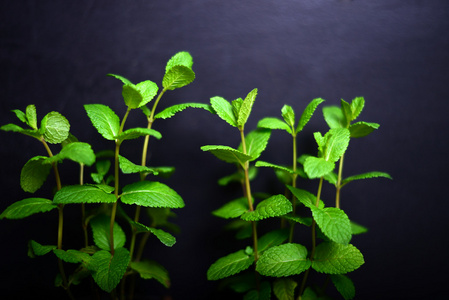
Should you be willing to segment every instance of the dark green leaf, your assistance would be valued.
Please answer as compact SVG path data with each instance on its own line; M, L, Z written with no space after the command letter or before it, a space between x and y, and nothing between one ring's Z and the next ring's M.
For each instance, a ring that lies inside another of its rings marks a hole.
M368 231L368 228L357 223L353 221L350 221L351 229L353 235L355 235L365 233Z
M334 207L322 208L311 207L313 217L317 224L321 230L328 238L337 243L347 245L351 239L352 235L351 227L348 216L342 210Z
M250 161L256 160L266 148L268 142L271 135L271 130L262 128L260 128L250 132L250 133L246 135L245 140L246 150L246 154L252 157ZM238 150L243 152L242 146L240 143Z
M213 215L226 219L239 217L244 213L248 211L248 202L246 197L243 197L236 199L227 203L220 208L212 212Z
M318 105L325 101L324 99L320 98L316 98L310 102L306 108L303 112L299 121L296 129L296 133L298 133L303 130L305 126L309 121L313 115Z
M161 283L164 287L169 288L170 286L170 280L169 275L166 269L155 261L143 260L145 261L134 262L136 261L130 263L130 267L139 274L142 279L154 279Z
M284 229L277 229L279 230L274 230L264 235L258 239L258 252L261 253L270 248L274 246L276 246L282 243L288 239L289 235L289 234L288 230Z
M246 254L244 250L240 250L219 259L211 265L207 272L207 276L208 280L217 280L231 276L249 268L254 262L254 256Z
M54 254L59 258L65 262L72 263L78 263L85 262L89 263L91 260L91 256L88 254L84 252L76 250L72 250L72 249L65 251L61 249L53 249Z
M135 164L130 161L122 156L119 155L119 165L121 170L124 174L139 173L151 173L155 175L159 174L158 173L154 168L138 165Z
M352 124L349 128L351 137L354 138L358 138L363 137L368 135L375 130L379 128L379 124L375 123L359 122Z
M259 289L255 289L250 291L244 296L243 300L270 300L271 298L271 286L269 282L268 281L264 281L260 283L260 285Z
M65 159L69 159L78 163L90 166L95 162L96 157L90 145L86 143L80 142L72 142L74 143L69 143L65 146L64 146L60 152L47 160L47 162L51 162L58 161Z
M43 184L46 180L51 169L51 165L46 163L45 164L47 157L41 156L37 156L30 159L24 166L21 171L20 179L20 183L23 190L27 192L33 193L39 189Z
M316 196L309 192L305 190L297 188L287 185L287 187L298 200L307 207L311 208L312 207L316 207L317 196ZM322 200L320 199L318 203L318 208L324 208L324 204Z
M57 248L57 246L55 245L42 245L37 242L33 240L30 240L28 244L28 255L30 258L34 258L37 256L42 256L52 251L52 250Z
M103 215L98 215L90 221L90 225L92 229L93 237L96 246L97 246L101 249L106 250L110 250L110 243L111 239L110 232L110 222L111 220L109 216ZM113 228L114 250L115 249L123 247L126 241L126 236L124 232L120 226L115 222Z
M336 288L343 297L345 300L349 300L354 298L355 296L355 287L351 279L344 275L331 275L330 277Z
M0 215L0 219L6 218L9 219L21 219L37 213L46 212L51 210L57 207L52 201L47 199L41 198L28 198L23 200L15 202L6 208Z
M173 190L166 185L159 182L141 181L126 186L123 188L123 192L121 196L121 201L126 204L135 205L139 205L147 207L157 207L180 208L184 207L184 203L181 197Z
M346 245L339 244L331 242L324 242L317 246L312 264L312 268L318 272L329 274L345 274L359 268L364 262L363 254L354 246L350 244Z
M162 136L159 132L153 129L143 128L133 128L127 130L116 136L116 139L120 141L127 140L135 139L140 137L143 136L149 135L154 137L158 139L160 139Z
M140 223L134 222L132 220L131 224L137 228L138 232L150 232L152 233L158 238L160 242L169 247L172 247L176 242L176 240L174 236L173 236L169 233L164 231L164 230L146 226Z
M271 217L276 217L284 215L292 211L292 205L290 201L286 197L282 195L274 195L269 198L264 200L259 203L254 211L249 211L243 214L241 218L246 221L257 221L265 219Z
M53 201L55 203L62 204L85 203L116 203L116 198L114 194L110 194L110 190L106 190L100 186L86 184L84 185L72 185L64 187L55 194Z
M278 300L294 300L295 290L297 283L291 278L281 278L276 280L273 284L273 291L276 296Z

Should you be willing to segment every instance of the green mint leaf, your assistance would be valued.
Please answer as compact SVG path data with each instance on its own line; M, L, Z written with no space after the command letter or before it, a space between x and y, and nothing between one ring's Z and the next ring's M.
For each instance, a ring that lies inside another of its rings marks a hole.
M151 114L151 110L145 105L143 106L140 107L140 108L146 117L149 118Z
M28 121L25 113L22 111L18 109L11 110L13 111L11 112L15 113L16 117L22 122L26 124L28 124Z
M152 136L158 139L162 139L162 135L157 131L153 129L143 128L132 128L123 132L115 137L119 141L135 139L147 135Z
M349 127L351 137L354 138L358 138L363 137L368 135L375 130L378 129L380 125L376 123L358 122L353 124Z
M139 102L137 107L141 107L146 105L148 103L155 97L158 92L158 88L157 84L149 80L145 81L141 82L136 85L137 90L138 90L142 97L142 101L140 103Z
M289 128L293 128L295 125L296 120L295 113L292 107L288 105L284 105L281 110L281 114L286 124L287 124Z
M244 250L240 250L219 259L211 265L207 272L207 276L208 280L217 280L225 278L231 276L247 269L254 263L254 256L246 254Z
M369 172L361 174L351 176L344 179L343 178L342 185L342 186L346 185L346 184L355 180L359 180L371 178L379 178L379 177L383 178L392 179L392 178L389 174L384 172L372 171L373 172Z
M350 222L348 217L343 210L334 207L322 208L311 207L313 217L319 227L324 234L328 238L336 243L347 245L350 241L352 236L352 232Z
M368 231L368 228L365 227L353 221L350 221L352 234L355 235L365 233Z
M154 168L147 167L145 166L137 165L133 163L124 157L119 155L119 165L121 170L124 174L141 173L151 173L155 175L159 174L158 173Z
M130 260L129 251L125 248L117 248L114 253L113 257L110 252L105 250L101 250L95 253L92 257L91 263L88 268L93 272L92 275L95 281L101 289L109 293L116 287L121 280L125 273L128 266Z
M257 221L265 219L271 217L276 217L284 215L292 211L292 205L290 201L286 197L282 195L275 195L263 200L259 203L254 211L249 211L243 214L241 218L246 221Z
M23 200L15 202L6 208L0 215L0 219L6 218L7 219L21 219L37 213L46 212L51 210L57 207L52 201L47 199L41 198L28 198Z
M173 190L166 185L159 182L141 181L126 186L123 188L123 192L121 196L121 201L126 204L134 205L138 205L148 207L157 207L180 208L184 207L184 203L182 198Z
M288 168L283 166L277 165L263 161L257 161L255 165L257 167L269 167L275 169L281 170L286 172L290 174L294 174L293 170L290 168Z
M75 263L90 262L91 258L92 257L88 254L84 252L76 250L72 250L72 249L65 251L61 249L53 249L54 254L59 258L65 262L71 263Z
M218 180L218 184L222 186L225 186L232 182L237 182L241 183L244 179L244 174L242 170L237 170L236 172L230 175L223 177ZM257 168L256 168L251 165L250 164L248 172L249 178L250 181L254 179L257 175L258 171Z
M281 120L280 119L271 117L268 117L263 119L258 122L257 127L261 128L272 129L272 130L276 129L280 130L284 130L291 134L293 132L292 131L288 124Z
M311 262L307 257L307 248L298 244L288 243L273 247L265 251L260 257L256 265L256 270L262 275L274 277L285 277L299 274L311 267Z
M319 157L321 158L311 156L309 157L308 157L304 163L304 170L308 177L311 179L319 178L329 173L330 172L332 172L335 167L335 163L331 161L326 161L325 158Z
M107 76L110 76L120 80L124 85L128 84L132 84L132 82L126 78L122 76L114 74L107 74Z
M81 142L72 142L63 147L61 151L56 155L47 159L45 163L51 163L63 160L64 159L69 159L75 162L89 166L94 164L96 157L94 152L89 144Z
M338 176L335 172L330 172L323 176L324 180L328 181L331 184L335 186L337 184Z
M320 98L316 98L309 103L306 108L303 112L298 123L298 125L296 129L296 133L298 133L303 130L305 126L310 120L319 104L320 104L325 101L324 99Z
M217 97L212 97L210 100L211 105L213 109L217 114L218 116L229 124L234 127L237 127L237 119L232 106L227 100L221 97L215 96Z
M171 247L176 243L176 239L174 236L167 232L161 229L157 229L152 227L149 227L140 223L135 222L131 220L131 224L137 228L138 232L150 232L154 234L159 240L160 242L169 247Z
M249 210L248 203L247 199L245 197L241 197L241 198L236 199L229 202L224 205L218 209L213 211L212 214L218 217L226 219L235 218L237 218Z
M323 108L323 115L326 122L331 129L334 128L341 128L345 127L345 121L346 121L342 111L340 107L334 106L328 106Z
M38 130L37 123L37 114L35 105L28 105L26 108L26 122L32 129L37 130Z
M309 208L316 207L316 201L317 197L311 193L305 190L293 187L289 185L287 185L287 187L298 200L299 201L304 205ZM324 208L324 204L322 200L320 199L318 203L318 208Z
M326 161L337 162L340 158L345 152L349 144L350 138L350 133L348 129L344 128L337 128L335 129L331 129L326 133L324 137L325 141L325 145L323 149L323 157Z
M247 121L250 114L257 95L258 90L254 89L250 92L249 92L245 99L244 99L239 111L237 122L237 127L242 128L243 128Z
M21 171L20 179L20 183L23 190L27 192L33 193L39 189L43 184L46 180L51 169L51 165L46 163L47 157L41 156L35 156L28 161L23 167Z
M93 237L95 245L101 249L106 250L110 250L110 224L111 220L109 216L103 215L98 215L89 222L92 229ZM113 230L114 248L115 249L123 247L126 241L126 236L124 232L120 226L115 222L113 226Z
M44 137L45 141L52 144L57 144L63 142L69 135L70 125L67 119L58 112L53 111L49 113L43 118L41 122L41 126L40 130Z
M165 74L163 78L162 84L165 90L173 90L187 85L191 83L195 78L195 74L192 69L181 65L177 65L169 69Z
M302 300L321 300L316 293L315 293L311 287L307 287L304 291L303 295L301 297Z
M114 113L112 109L105 105L99 104L88 104L83 106L84 107L93 125L97 130L105 139L110 140L114 140L118 134L120 129L120 121L118 116Z
M347 128L349 126L350 122L354 120L352 113L351 107L349 103L342 99L341 100L341 108L344 116L345 122L343 127Z
M253 158L249 155L247 155L240 151L227 146L215 145L206 145L208 146L203 146L202 145L201 150L210 152L218 158L226 162L231 163L235 163L239 164L243 166L246 161L250 161Z
M193 59L189 52L183 51L182 51L177 53L172 57L170 59L166 65L165 72L167 72L172 68L179 65L184 66L188 68L192 68L193 64Z
M238 120L239 113L243 103L243 99L242 98L238 98L234 100L231 103L233 113L236 117Z
M133 262L130 263L130 268L138 273L142 279L154 279L161 283L164 287L169 288L171 283L168 272L165 268L156 262L148 260L143 260L145 261Z
M30 240L28 244L28 255L30 258L34 258L37 256L42 256L52 251L52 250L57 248L57 246L55 245L42 245L37 242L33 240Z
M359 116L363 109L365 104L365 101L363 97L357 97L353 99L350 105L353 119L352 120L352 121L356 119Z
M54 197L53 202L59 204L89 203L116 203L116 197L112 194L110 194L110 189L106 190L99 185L97 186L95 185L85 184L83 185L72 185L64 187L56 193Z
M277 229L279 230L274 230L269 232L258 239L258 252L261 253L270 248L281 244L288 239L289 235L289 234L288 230L284 229Z
M269 282L267 281L261 281L259 289L254 289L248 292L243 298L243 300L270 300L271 298L271 286Z
M208 111L212 113L216 113L215 112L210 105L201 103L182 103L184 104L180 104L169 107L160 112L160 113L156 114L155 119L165 119L173 117L175 114L184 110L187 108L201 108Z
M271 135L271 130L262 128L260 128L250 132L250 133L246 135L245 140L247 155L251 156L250 162L253 161L260 157L261 153L265 150ZM238 150L243 152L242 146L240 143Z
M306 217L301 217L296 215L294 216L290 214L288 214L284 216L281 217L287 220L302 224L307 226L310 227L312 223L312 218Z
M365 262L362 253L354 246L350 244L346 245L339 244L331 242L323 242L317 246L312 263L312 268L318 272L329 274L345 274L353 271L359 268Z
M297 285L296 281L290 278L281 278L276 280L273 284L273 291L278 300L294 300L295 293L295 289Z
M134 84L125 84L127 85L123 85L122 91L122 95L126 106L127 106L131 109L139 108L139 104L143 102L143 98L142 95Z
M17 125L13 124L7 124L0 127L0 130L20 133L23 134L39 139L41 138L41 134L38 131L34 130L24 129Z
M344 275L340 275L336 274L338 275L331 275L330 277L334 285L338 291L343 297L345 300L349 300L354 298L355 296L355 288L354 284L351 279Z

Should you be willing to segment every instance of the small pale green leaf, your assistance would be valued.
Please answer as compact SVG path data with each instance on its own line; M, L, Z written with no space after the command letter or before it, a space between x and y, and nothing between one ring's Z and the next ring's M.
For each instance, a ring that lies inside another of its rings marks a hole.
M392 179L392 178L389 174L384 172L372 171L373 172L369 172L361 174L355 175L345 178L342 182L342 186L346 184L355 180L359 180L371 178L383 178Z
M237 127L242 128L243 128L247 121L251 112L254 103L257 95L258 90L256 89L252 89L254 90L250 91L243 101L243 102L240 108L237 121Z
M246 150L246 154L252 157L250 160L251 161L255 160L260 157L261 153L265 150L271 135L271 130L262 128L260 128L250 132L250 133L246 135L245 140ZM242 144L240 144L238 150L243 152Z
M243 214L248 211L248 202L245 196L240 198L236 199L227 203L218 209L213 211L212 214L218 217L226 219L235 218L239 217Z
M210 102L212 107L219 117L234 127L237 127L237 119L235 114L234 113L231 103L230 103L225 99L221 97L218 96L210 98Z
M27 192L33 193L39 189L43 184L46 180L51 169L51 165L45 163L47 157L41 156L35 156L28 161L23 167L21 171L20 179L20 183L23 190Z
M128 266L130 260L129 251L125 248L119 248L115 250L113 257L110 252L105 250L101 250L95 253L92 257L91 263L88 268L92 271L92 275L95 281L99 286L103 290L109 293L116 287L121 280L125 273Z
M289 235L289 231L285 229L277 229L279 230L274 230L269 232L258 239L258 252L261 253L270 248L274 246L276 246L282 243L288 239Z
M296 281L291 278L281 278L276 280L273 284L273 291L276 296L278 300L294 300L295 290L295 289L297 285Z
M28 122L26 114L22 111L18 109L16 109L12 110L12 111L20 121L26 124L28 124Z
M53 111L49 113L43 118L41 122L41 126L40 130L43 134L45 141L52 144L57 144L63 142L69 135L70 125L67 119L58 112Z
M29 126L35 130L37 130L38 129L37 124L37 114L35 105L28 105L26 108L26 122Z
M149 80L148 80L141 82L136 85L137 90L138 90L142 97L142 102L138 103L138 107L141 107L145 105L151 101L156 95L158 91L158 87L157 84Z
M128 84L132 84L132 82L126 78L122 76L114 74L107 74L107 76L110 76L120 80L124 85Z
M290 174L294 174L294 171L290 168L289 168L282 166L270 163L263 161L257 161L255 165L257 167L269 167L275 169L281 170L286 172Z
M119 165L121 170L124 174L139 173L151 173L155 175L159 174L158 173L154 168L147 167L145 166L137 165L133 163L124 157L119 155Z
M330 129L331 128L343 128L345 125L345 118L342 111L340 107L334 106L327 106L323 108L323 112L324 118Z
M169 71L169 70L175 66L181 65L186 67L188 68L192 68L193 64L193 59L189 52L183 51L181 51L172 56L166 65L165 72Z
M105 139L110 140L115 140L115 139L119 132L120 126L120 121L117 115L113 111L112 109L105 105L99 104L88 104L84 106L85 110L93 125L97 130Z
M241 98L237 98L231 102L232 110L237 119L238 119L239 113L243 103L243 99Z
M93 237L95 245L104 250L110 250L110 224L111 220L109 216L103 215L98 215L89 222L92 229ZM120 226L115 222L113 228L114 249L123 247L126 241L126 236L124 232Z
M298 125L296 129L296 133L298 133L303 130L305 126L309 121L313 115L318 105L325 101L324 99L320 98L316 98L310 102L306 108L303 112L298 123Z
M331 240L337 243L347 245L350 241L352 236L352 232L350 222L348 217L343 210L334 207L322 208L311 207L313 217L319 227L324 234Z
M288 126L289 128L293 128L295 125L296 120L295 113L292 107L288 105L284 105L281 110L281 114L285 122Z
M165 268L156 262L148 260L143 260L145 261L133 262L130 263L130 268L138 273L142 279L154 279L161 283L164 287L169 288L170 286L170 280L168 272Z
M301 203L307 207L311 208L312 207L316 207L317 196L316 196L309 192L305 190L293 187L289 185L287 185L287 187L292 193ZM321 198L318 202L318 208L324 208L324 204Z
M88 184L82 185L72 185L64 187L55 194L53 201L54 203L63 204L86 203L116 203L116 197L112 194L110 194L110 190L105 191L101 186L92 185Z
M37 213L46 212L51 210L57 207L52 201L47 199L41 198L26 198L28 199L21 200L14 203L7 207L0 215L0 219L6 218L7 219L21 219Z
M243 166L246 161L250 161L252 158L251 156L247 155L240 151L233 148L227 146L215 145L206 145L208 146L203 146L202 145L201 150L210 152L218 158L226 162L231 163L235 163L239 164Z
M162 84L165 90L173 90L187 85L191 83L195 78L195 74L191 68L184 66L180 65L176 65L169 69L165 74L163 78Z
M352 234L355 235L365 233L368 231L368 228L357 223L353 221L350 221Z
M208 280L217 280L225 278L231 276L247 269L254 263L254 256L246 254L244 250L240 250L219 259L211 265L207 272L207 276Z
M142 95L134 84L124 84L122 90L122 94L126 107L127 105L130 109L134 109L139 107L139 104L143 102L143 98Z
M157 131L153 129L143 128L133 128L125 131L115 137L119 141L135 139L140 137L143 136L149 135L154 137L158 139L162 139L162 135Z
M321 158L311 156L309 157L308 157L304 163L304 170L307 175L310 179L319 178L329 173L330 172L332 172L335 167L335 163L331 161L326 161L325 158L319 157Z
M173 117L176 113L180 112L188 108L201 108L208 111L212 113L216 113L215 112L210 105L201 103L182 103L184 104L180 104L169 107L160 112L160 113L156 114L155 119L165 119Z
M121 196L121 201L126 204L135 205L139 205L147 207L157 207L180 208L184 207L184 203L182 198L172 189L166 185L159 182L142 181L134 183L128 185L123 188L123 192Z
M363 97L357 97L353 99L350 105L353 119L352 120L352 121L356 119L359 116L363 109L365 104L365 101Z
M55 245L42 245L39 243L33 240L30 240L28 244L28 256L32 258L33 258L37 256L42 256L52 251L52 250L57 248L57 246Z
M273 247L265 251L260 257L256 265L256 270L262 275L274 277L285 277L299 274L307 269L311 266L311 262L307 257L307 248L298 244L288 243Z
M334 129L330 129L324 136L325 141L325 145L323 149L323 157L326 161L337 162L340 158L345 152L349 144L350 138L350 131L345 128L338 128Z
M354 299L355 295L355 288L354 284L350 278L344 275L330 275L330 277L334 285L339 292L343 297L346 300Z
M284 215L292 211L292 205L290 201L286 197L282 195L275 195L264 200L259 203L254 211L249 211L243 214L241 218L246 221L257 221L265 219L271 217L276 217Z
M343 127L347 128L352 120L354 119L352 113L351 107L349 103L342 99L341 100L341 107L345 120L344 126Z
M351 137L354 138L358 138L363 137L368 135L375 130L378 129L380 125L376 123L358 122L353 124L349 127Z
M362 253L354 246L350 244L346 245L339 244L331 242L323 242L317 246L312 264L312 268L318 272L329 274L345 274L353 271L359 268L365 262Z
M275 130L284 130L291 134L292 132L291 128L283 121L277 118L269 117L263 119L258 122L257 127L262 128L270 129Z
M338 178L338 175L334 172L330 172L323 176L323 179L327 181L331 184L336 186Z

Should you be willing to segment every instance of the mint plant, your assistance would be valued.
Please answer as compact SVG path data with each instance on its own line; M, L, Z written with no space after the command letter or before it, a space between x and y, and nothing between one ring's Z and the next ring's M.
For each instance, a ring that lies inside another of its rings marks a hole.
M170 285L170 278L167 270L155 261L142 259L144 248L150 236L154 236L166 246L171 247L176 243L175 237L164 229L177 228L168 220L173 214L170 210L184 207L184 201L178 193L165 184L155 180L148 180L147 176L168 175L173 172L174 167L147 167L147 157L149 138L161 139L162 134L152 128L156 119L166 119L187 108L194 107L210 110L209 105L197 103L188 103L171 106L156 114L158 105L165 92L186 86L194 80L195 74L192 69L193 61L189 52L179 52L168 61L162 81L162 89L159 93L157 84L149 80L134 84L123 76L112 74L108 74L123 83L122 94L125 106L123 119L119 117L109 106L102 104L89 104L84 107L92 124L104 139L115 142L112 151L100 152L96 155L89 144L78 142L74 136L70 134L70 125L66 118L56 112L51 112L42 119L40 127L38 125L35 105L28 106L25 112L13 110L17 117L32 129L24 129L18 125L10 124L2 126L1 130L17 132L33 137L40 141L47 151L48 156L36 156L30 159L21 170L21 186L27 192L34 193L43 185L52 167L55 175L57 190L53 196L46 198L29 198L15 202L1 214L0 218L21 219L36 213L47 212L57 208L59 220L57 245L43 245L35 241L30 242L30 256L39 256L52 252L57 258L60 271L56 283L66 289L70 298L75 299L70 288L80 283L85 277L91 277L102 290L112 294L112 298L132 299L134 295L134 278L137 274L144 279L155 279L168 289ZM63 207L68 206L81 206L81 222L85 243L77 249L63 249ZM62 185L57 166L67 158L80 164L80 181L76 184ZM141 160L138 165L121 155L120 150L127 140L144 137ZM141 111L147 120L146 127L124 129L129 115L136 110ZM121 186L121 174L138 174L138 181ZM91 172L92 183L85 183L84 174L84 166L95 166L95 171ZM66 274L63 262L78 265L71 275ZM50 149L49 144L62 144L61 152L54 154ZM131 227L131 237L129 241L122 227L123 222ZM144 208L147 212L149 224L141 223L141 212ZM128 208L121 206L131 206L135 208L133 218L127 215ZM126 293L126 279L129 275L133 278ZM140 233L141 238L136 251L137 238ZM150 109L146 106L156 97ZM116 289L120 283L120 290Z

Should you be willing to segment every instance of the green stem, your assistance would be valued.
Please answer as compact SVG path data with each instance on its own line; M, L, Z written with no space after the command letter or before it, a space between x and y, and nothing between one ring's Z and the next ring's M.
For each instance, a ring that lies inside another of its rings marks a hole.
M309 258L312 262L313 259L316 247L316 222L313 218L312 223L312 228L311 226L312 232L312 249ZM303 278L300 289L298 300L302 300L302 295L304 291L307 280L310 270L310 268L306 270L306 271ZM319 206L319 202L321 195L322 188L323 182L323 177L321 177L320 180L317 195L315 206L317 207Z
M343 162L344 158L344 154L343 154L340 159L338 175L336 187L336 201L335 206L336 208L340 208L340 193L342 186L341 182L342 180Z
M296 189L297 173L296 175L297 167L297 153L296 138L296 134L292 134L293 142L293 166L292 183L292 187ZM293 242L294 228L295 224L293 221L290 225L289 243ZM295 195L292 194L292 205L293 209L292 213L294 217L296 213L296 199ZM292 132L294 132L294 128L292 128Z

